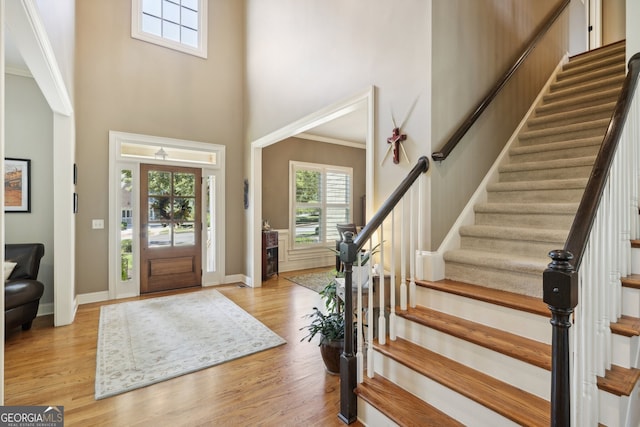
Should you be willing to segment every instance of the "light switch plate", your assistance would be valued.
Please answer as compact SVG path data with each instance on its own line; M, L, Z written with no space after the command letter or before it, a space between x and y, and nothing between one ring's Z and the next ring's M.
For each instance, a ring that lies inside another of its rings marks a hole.
M93 219L92 222L92 228L95 229L104 229L104 220L102 219Z

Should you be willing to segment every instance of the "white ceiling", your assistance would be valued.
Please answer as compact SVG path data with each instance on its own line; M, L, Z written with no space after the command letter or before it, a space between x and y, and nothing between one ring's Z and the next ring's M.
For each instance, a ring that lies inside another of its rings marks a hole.
M349 142L365 145L367 132L367 109L365 103L361 108L309 130L305 134Z
M28 72L28 68L13 41L10 33L7 29L5 32L5 66L10 69L26 71Z

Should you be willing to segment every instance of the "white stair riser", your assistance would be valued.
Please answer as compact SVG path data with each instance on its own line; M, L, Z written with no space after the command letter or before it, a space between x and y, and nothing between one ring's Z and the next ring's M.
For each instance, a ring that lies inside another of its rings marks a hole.
M416 374L416 372L397 362L374 351L374 370L436 408L466 425L477 427L518 426L511 421L468 398L428 378Z
M528 227L533 228L548 227L551 223L554 228L563 229L569 229L573 221L575 214L536 214L500 213L494 212L488 213L482 212L480 213L476 212L475 217L477 225L500 225L508 227Z
M358 419L362 424L366 426L379 427L398 427L398 425L381 412L364 400L358 397L357 405L357 409Z
M640 289L631 288L627 287L623 287L622 313L634 317L640 317Z
M535 274L531 274L514 271L500 270L472 265L445 262L445 277L452 280L479 285L485 285L490 284L492 288L499 289L536 297L542 297L542 286L541 282L542 272Z
M552 242L542 242L522 240L496 239L498 238L483 237L461 236L461 248L467 249L482 250L507 253L516 255L527 256L531 256L541 258L546 256L552 250L564 247L564 241Z
M640 274L640 248L633 248L632 246L631 251L631 273L634 274Z
M397 335L462 364L533 394L546 400L550 400L550 390L551 372L469 342L399 317L397 324Z
M612 364L626 368L640 368L638 359L640 354L640 337L636 336L630 337L614 334L612 334L613 343L612 358L613 356Z
M507 332L548 344L551 344L552 329L550 323L550 317L545 317L530 313L472 299L431 289L418 287L416 294L416 303L421 306L429 308L488 326L501 329Z
M632 427L640 425L640 400L639 385L638 383L630 396L620 396L601 390L598 391L599 424L603 425L610 426Z

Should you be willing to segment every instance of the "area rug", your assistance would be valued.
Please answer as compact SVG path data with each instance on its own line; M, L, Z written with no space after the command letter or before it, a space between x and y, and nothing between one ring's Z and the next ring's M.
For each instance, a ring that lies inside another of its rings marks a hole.
M287 342L215 289L197 292L116 304L101 307L98 340L95 388L95 398L100 399L159 382L281 345Z
M331 280L335 278L334 271L332 270L320 271L322 272L307 273L296 275L283 275L284 278L297 284L312 290L316 292L320 292Z

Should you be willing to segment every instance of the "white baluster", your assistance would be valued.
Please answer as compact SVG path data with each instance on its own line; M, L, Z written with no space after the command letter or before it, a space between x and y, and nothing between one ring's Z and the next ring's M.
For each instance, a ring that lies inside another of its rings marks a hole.
M380 261L378 274L379 294L379 305L378 328L378 340L381 345L386 344L386 327L384 298L385 286L384 273L385 275L384 252L385 254L384 245L384 221L381 225L379 230L380 234ZM373 282L370 282L370 292L373 292Z
M396 250L395 241L395 209L393 209L391 213L391 238L390 283L390 299L389 304L390 308L389 321L389 336L391 341L396 341L396 332L395 328L396 324L395 299L395 273L396 269L395 254ZM384 283L384 272L382 272L380 280ZM384 294L381 293L383 302L384 300ZM381 312L385 310L385 308L381 308ZM385 305L380 307L387 307Z
M407 287L406 280L407 282L406 271L406 247L405 249L406 241L406 236L407 228L405 225L404 221L401 221L401 234L400 232L401 240L400 244L401 258L401 272L400 295L400 310L407 310ZM402 200L401 209L401 218L404 219L406 211L407 195L405 195Z

